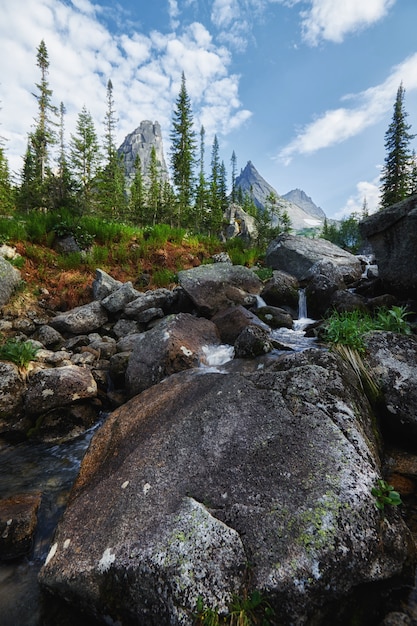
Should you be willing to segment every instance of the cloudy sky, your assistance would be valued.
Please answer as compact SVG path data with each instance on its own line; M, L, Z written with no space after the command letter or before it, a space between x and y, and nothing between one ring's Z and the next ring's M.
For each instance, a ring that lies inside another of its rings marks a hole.
M145 119L161 122L165 149L168 154L173 105L178 94L183 70L192 104L196 133L203 123L206 131L206 159L208 167L213 136L216 132L227 171L234 149L239 171L250 159L261 174L281 194L301 187L329 217L341 217L361 208L365 197L370 210L377 206L380 169L385 157L384 136L392 117L396 93L401 81L405 89L405 107L413 132L417 132L417 0L209 0L117 0L0 0L0 57L2 61L0 77L0 134L5 140L11 171L20 172L27 139L37 113L36 85L41 79L36 63L36 51L42 38L46 44L50 63L48 80L56 106L64 102L66 134L68 140L83 105L91 112L99 135L104 133L107 80L111 79L118 120L117 144Z

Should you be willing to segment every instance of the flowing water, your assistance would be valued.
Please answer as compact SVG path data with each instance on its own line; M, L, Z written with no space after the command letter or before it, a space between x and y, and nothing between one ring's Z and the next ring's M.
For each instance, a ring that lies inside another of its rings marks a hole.
M0 562L0 626L37 626L46 622L40 621L41 595L37 580L37 576L49 550L51 538L58 521L64 510L68 494L78 472L80 464L96 426L80 437L70 443L58 445L37 444L32 442L26 442L15 445L0 443L0 499L21 493L43 493L38 515L38 524L32 551L30 557L8 562Z

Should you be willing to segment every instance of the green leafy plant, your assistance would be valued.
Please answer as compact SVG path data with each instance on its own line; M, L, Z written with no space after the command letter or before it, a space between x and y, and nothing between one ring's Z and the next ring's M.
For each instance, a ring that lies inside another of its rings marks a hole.
M403 504L399 493L395 491L393 486L388 484L385 480L379 479L376 486L372 488L371 492L375 499L375 505L379 510L383 511L386 505L393 506L397 506Z
M410 325L406 319L411 313L403 306L392 306L390 309L386 308L382 308L377 311L375 322L376 328L380 330L389 331L402 334L406 334L408 335L412 333Z
M373 328L372 319L368 313L356 309L350 312L341 312L333 311L331 315L326 320L324 326L324 340L330 343L348 346L360 352L365 352L364 334Z
M26 369L30 362L35 358L39 348L34 345L31 341L21 341L12 337L0 346L0 360L10 361L16 364L19 368Z

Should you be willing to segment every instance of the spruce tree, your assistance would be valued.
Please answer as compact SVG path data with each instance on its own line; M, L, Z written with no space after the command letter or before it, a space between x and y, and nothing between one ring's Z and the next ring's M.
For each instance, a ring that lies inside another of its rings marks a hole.
M3 146L0 141L0 215L8 215L12 211L14 203L13 202L13 195L8 163Z
M58 170L53 182L54 183L51 188L51 192L53 199L53 206L56 208L63 207L72 208L74 204L74 189L75 185L71 175L66 153L65 136L65 128L64 119L66 111L63 102L61 102L60 107L59 141Z
M134 177L130 189L130 200L129 198L130 215L131 219L139 226L144 226L145 189L144 186L141 162L139 154L137 154L135 159L134 168Z
M199 166L199 176L196 190L195 205L194 217L192 225L197 232L205 223L207 212L207 183L204 170L205 166L204 164L205 146L205 131L204 126L201 126L200 133L200 143Z
M71 135L70 144L70 157L72 169L76 180L81 207L83 212L87 212L92 210L94 194L94 183L100 166L101 160L100 148L93 120L89 112L84 105L82 110L78 117L76 128L76 135Z
M103 170L101 174L101 180L99 185L101 210L107 215L115 218L123 216L127 207L127 203L125 191L125 186L124 167L115 145L115 132L117 124L117 120L114 105L112 80L108 79L106 95L107 103L107 108L105 116L105 125L104 150L106 158L106 162Z
M173 181L176 193L178 210L177 217L177 225L179 226L186 223L194 194L194 173L196 142L193 127L193 117L190 99L186 87L186 81L184 73L182 73L181 86L179 94L176 101L173 113L172 128L170 135L171 145L171 161L173 177Z
M148 222L148 225L154 225L162 220L160 212L161 206L161 189L160 170L156 154L155 146L152 146L150 156L149 169L148 173L149 181L149 185L147 191Z
M415 135L410 133L411 126L406 121L407 114L404 108L404 102L405 90L401 82L401 84L397 91L397 93L392 120L385 135L385 148L387 152L385 159L385 164L381 176L381 196L380 207L385 208L403 199L409 195L411 191L411 155L409 145Z
M47 179L51 177L51 171L49 163L51 147L57 143L56 132L58 110L52 103L52 92L47 79L49 67L49 61L47 49L44 40L42 40L37 50L37 65L40 69L41 73L41 80L36 85L39 93L34 95L38 102L38 115L35 121L35 129L30 135L30 139L35 160L34 163L35 168L34 173L35 180L33 181L35 190L40 191L40 197L35 193L33 206L40 205L47 208L50 203L47 194Z
M231 200L233 204L237 201L236 186L236 182L237 160L235 152L235 151L233 150L231 158L231 169L232 167L231 174Z

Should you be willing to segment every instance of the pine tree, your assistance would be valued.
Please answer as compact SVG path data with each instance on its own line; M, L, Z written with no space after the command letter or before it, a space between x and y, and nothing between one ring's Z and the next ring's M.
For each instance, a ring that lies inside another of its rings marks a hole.
M34 196L34 200L46 208L50 203L47 196L47 179L51 177L51 172L49 164L50 150L52 146L56 144L56 131L58 110L52 103L52 91L49 87L47 78L49 67L49 62L47 49L44 40L42 40L37 50L37 65L40 69L41 73L41 81L35 85L40 92L34 95L38 102L38 115L36 119L35 129L30 135L35 162L34 179L34 187L38 188L41 197Z
M83 212L87 212L92 209L94 193L93 184L100 167L101 159L100 148L93 120L91 115L84 106L78 117L75 135L71 135L70 146L70 158L73 171L75 176L82 208Z
M404 102L405 90L401 82L397 92L392 121L385 135L385 148L387 152L385 159L385 165L382 171L381 178L381 200L380 204L381 208L385 208L403 199L409 195L411 190L411 176L410 172L411 164L411 155L408 143L416 136L410 133L411 126L406 123L407 114L404 108Z
M175 104L173 115L172 128L170 136L171 144L171 162L173 174L173 182L176 190L178 211L177 218L177 225L179 226L186 222L194 194L194 175L195 153L196 148L195 135L193 128L193 117L190 99L187 92L185 76L182 72L181 88Z

